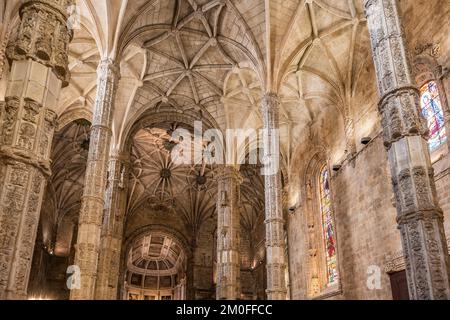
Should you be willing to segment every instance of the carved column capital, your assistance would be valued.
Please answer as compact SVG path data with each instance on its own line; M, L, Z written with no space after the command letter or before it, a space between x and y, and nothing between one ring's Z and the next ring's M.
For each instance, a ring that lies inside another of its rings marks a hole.
M241 174L237 168L230 166L222 166L217 169L216 173L217 173L215 177L218 182L225 180L233 180L234 182L235 183L239 185L243 183L243 178Z
M266 94L265 94L262 99L262 108L265 109L269 109L278 108L280 103L280 101L279 97L276 93L270 92Z
M70 73L68 67L68 46L73 37L73 31L69 29L67 25L68 13L68 6L73 5L73 0L25 0L20 8L21 21L18 32L15 37L11 39L7 49L7 56L10 61L31 59L46 66L50 67L58 78L63 81L63 86L67 86L70 78Z
M121 76L120 71L120 66L119 64L115 62L115 60L109 58L105 58L105 59L100 60L97 70L98 77L100 78L105 77L110 78L113 80L119 80Z

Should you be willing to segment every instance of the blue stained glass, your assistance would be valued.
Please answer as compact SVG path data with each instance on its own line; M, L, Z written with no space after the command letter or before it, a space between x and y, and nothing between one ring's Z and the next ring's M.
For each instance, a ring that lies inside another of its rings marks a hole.
M445 125L444 115L441 102L437 85L435 81L430 81L421 88L421 106L423 115L427 121L429 132L429 145L430 151L434 151L447 141L447 136L446 132Z

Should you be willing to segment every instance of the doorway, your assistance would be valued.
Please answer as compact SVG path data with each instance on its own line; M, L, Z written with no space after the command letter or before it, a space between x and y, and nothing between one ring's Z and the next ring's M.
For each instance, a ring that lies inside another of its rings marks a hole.
M390 278L391 286L392 290L393 300L410 300L409 297L409 293L407 281L406 272L405 270L402 271L390 274Z

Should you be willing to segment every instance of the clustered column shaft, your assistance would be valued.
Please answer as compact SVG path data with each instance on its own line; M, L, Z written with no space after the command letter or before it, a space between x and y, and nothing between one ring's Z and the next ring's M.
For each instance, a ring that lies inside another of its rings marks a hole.
M101 248L98 269L98 275L95 296L96 300L113 300L117 299L120 268L120 262L124 223L125 217L127 189L128 182L127 178L128 174L128 164L126 160L119 156L112 156L109 162L109 175L105 203L105 210L101 240Z
M388 151L398 214L398 223L401 234L406 263L407 276L410 298L415 299L450 299L449 273L450 269L448 250L445 238L443 224L443 212L438 206L433 172L426 139L426 129L420 115L419 95L412 73L399 12L398 0L364 0L371 39L379 92L381 99L379 105L382 121L385 145Z
M241 295L240 274L240 215L238 207L239 192L242 179L238 170L233 167L226 166L220 169L218 177L218 201L217 206L218 218L217 253L218 251L217 264L217 275L218 279L217 288L217 299L224 300L239 300Z
M119 70L113 61L106 59L101 61L98 68L97 91L91 133L89 153L86 172L86 176L80 214L76 250L75 263L81 270L81 289L75 289L71 291L71 300L93 300L95 296L95 290L103 217L107 177L108 163L112 130L112 122L114 111L114 104L119 78Z
M285 276L286 265L285 250L285 235L282 205L282 187L279 157L280 153L279 146L279 100L276 94L268 93L263 99L261 108L265 133L263 142L264 146L264 157L266 162L265 183L266 249L267 271L267 295L269 300L285 300L287 295L286 281Z

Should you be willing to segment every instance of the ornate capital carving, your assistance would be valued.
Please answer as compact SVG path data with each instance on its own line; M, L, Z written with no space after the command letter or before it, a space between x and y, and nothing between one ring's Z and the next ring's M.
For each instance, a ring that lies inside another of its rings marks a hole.
M239 171L234 167L227 166L223 166L223 167L218 168L216 177L217 181L226 180L232 180L237 184L242 184L243 180L243 178Z
M100 62L97 69L98 77L101 78L108 78L106 79L116 80L120 79L120 67L116 62L111 59L107 58L100 61Z
M68 67L68 47L74 33L67 27L68 12L67 7L73 4L73 0L26 0L20 8L20 15L22 19L18 32L15 38L11 39L7 49L7 56L11 63L14 60L19 60L32 59L51 68L59 79L63 81L63 86L67 86L70 78L70 73Z
M268 93L263 96L261 103L261 107L263 114L267 112L278 112L279 105L280 103L278 95L274 93Z
M434 216L441 219L443 218L443 214L436 204L437 202L434 191L434 172L433 168L413 167L404 169L396 176L392 177L394 190L397 198L397 209L399 213L399 217L398 220L399 224L406 223L411 219L421 219L427 216Z
M419 103L419 95L417 89L413 87L402 87L389 92L380 99L379 108L382 118L383 134L385 147L389 149L393 143L407 136L421 136L426 140L428 133L428 129L419 113L420 108Z

